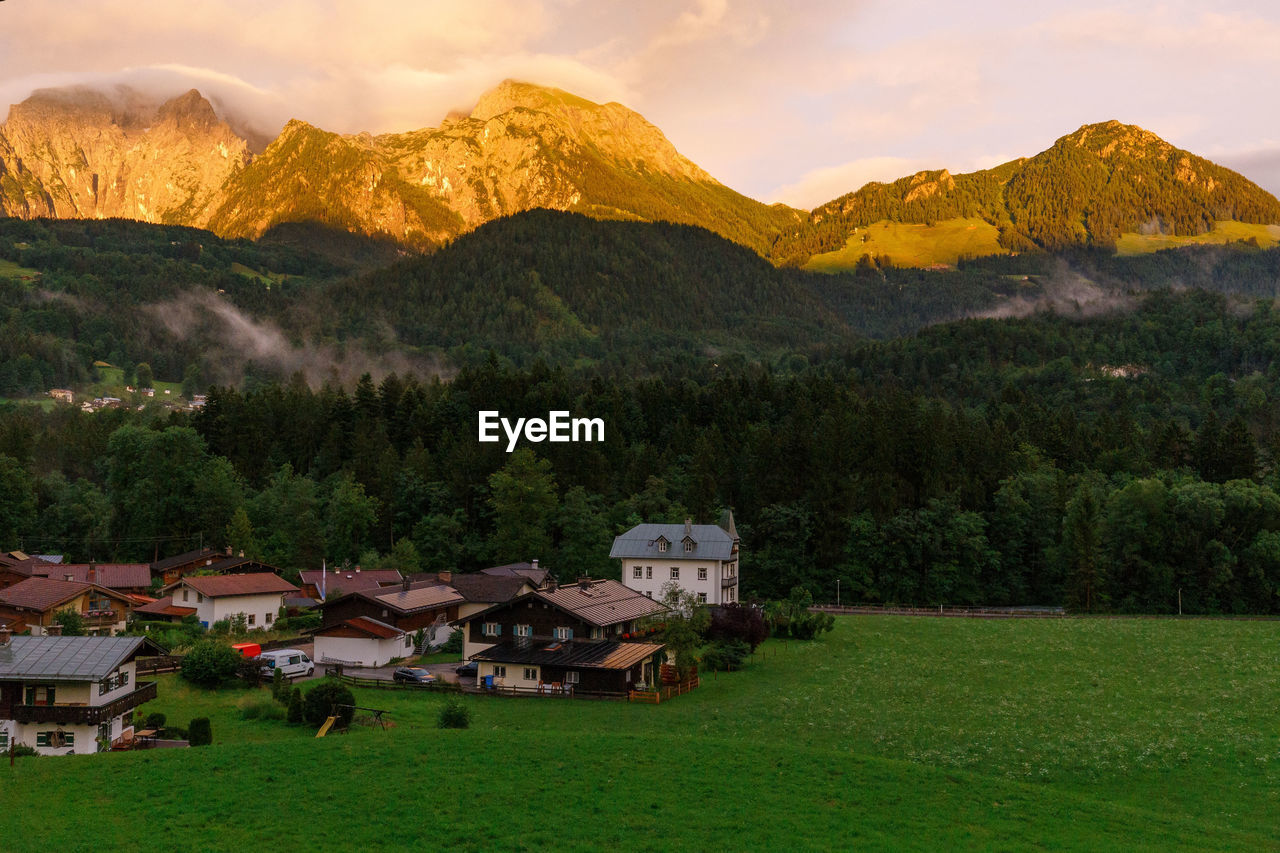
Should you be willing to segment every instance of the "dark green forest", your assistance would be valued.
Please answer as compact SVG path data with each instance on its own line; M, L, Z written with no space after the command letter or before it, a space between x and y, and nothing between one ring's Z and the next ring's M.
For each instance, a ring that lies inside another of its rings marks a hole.
M1274 312L1280 253L1243 248L1186 249L1127 259L1094 250L973 262L947 273L868 267L845 277L772 269L753 254L693 227L608 223L541 211L494 223L433 254L367 272L311 250L306 241L221 242L203 232L123 223L0 222L0 257L30 271L0 275L6 314L3 371L9 383L71 384L92 374L94 360L150 362L158 378L179 381L194 368L211 388L203 411L46 409L13 401L0 406L0 547L99 560L145 560L204 544L229 545L292 572L327 561L456 570L537 557L563 577L617 574L606 555L613 535L641 520L713 520L732 506L743 538L743 595L781 597L798 584L829 600L839 579L845 600L914 604L1060 604L1091 611L1198 613L1274 613L1280 610L1279 313ZM254 322L273 321L291 343L436 355L448 370L312 383L263 363L231 383L207 376L209 349L231 326L192 324L190 335L165 335L154 312L192 293L216 294ZM601 444L526 444L514 453L475 440L479 408L525 418L560 409L606 421ZM1026 319L952 319L1006 305L1011 295L1042 309ZM233 270L235 265L287 275L271 285Z

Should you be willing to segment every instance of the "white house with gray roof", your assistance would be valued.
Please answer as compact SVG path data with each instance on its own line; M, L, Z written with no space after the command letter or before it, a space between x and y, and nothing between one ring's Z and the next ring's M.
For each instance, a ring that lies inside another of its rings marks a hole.
M690 518L682 524L641 523L616 538L609 556L622 560L622 584L651 598L661 599L664 585L674 583L703 602L714 605L738 602L739 538L730 512L724 525L693 524Z
M156 683L136 681L135 658L142 654L160 654L164 651L147 638L92 636L14 636L0 628L0 750L7 751L11 744L30 746L43 755L94 753L133 733L125 721L134 708L156 697Z

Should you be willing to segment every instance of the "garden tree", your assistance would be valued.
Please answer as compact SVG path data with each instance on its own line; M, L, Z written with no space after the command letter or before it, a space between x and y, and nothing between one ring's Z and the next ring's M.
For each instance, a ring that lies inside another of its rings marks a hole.
M697 653L712 619L707 604L699 602L696 594L682 589L677 582L672 581L662 586L661 602L670 611L662 616L666 624L661 637L672 655L682 678L688 675L697 662Z
M529 448L520 447L512 454L507 464L490 476L488 504L493 517L494 531L491 541L491 559L498 563L513 562L537 558L551 553L550 528L557 504L555 480L550 461L538 458Z
M336 681L324 680L317 683L303 695L303 713L305 721L312 726L318 726L324 723L329 716L337 716L337 728L345 728L349 726L354 713L354 695L346 686Z
M1101 514L1097 484L1088 478L1081 478L1072 497L1067 504L1064 518L1060 558L1064 566L1067 584L1065 598L1066 604L1070 609L1091 612L1105 608L1108 598L1101 552Z
M330 478L324 512L326 553L334 562L355 561L366 543L377 518L377 501L366 494L363 485L356 481L352 475L345 472Z
M300 687L293 687L288 699L287 714L287 723L295 725L299 725L303 723L304 719L302 691Z
M106 497L97 485L82 477L70 483L61 472L55 471L41 479L38 484L39 509L37 526L42 534L38 543L43 552L62 553L68 562L88 562L97 556L109 553L111 507Z
M62 636L85 636L85 619L77 609L67 608L56 612L53 619L54 623L62 626Z
M230 646L215 640L198 640L182 659L181 674L183 679L205 688L213 688L221 686L233 678L242 659Z
M318 486L311 478L295 473L292 464L286 463L273 473L265 487L246 506L253 523L263 562L290 570L300 570L317 567L324 557L324 534L321 522L321 506Z
M213 738L210 719L205 717L191 719L188 730L188 741L191 747L203 746L212 744Z
M568 579L579 577L609 578L618 579L619 565L608 557L608 545L612 537L600 496L589 494L583 486L576 486L567 491L557 515L557 526L559 533L559 545L555 552L554 565L561 577Z
M241 554L250 559L258 560L262 558L261 550L258 546L255 537L252 523L244 506L237 507L226 529L226 542L232 549L233 553Z
M0 454L0 549L11 550L19 547L21 538L24 534L32 532L36 519L36 501L34 485L30 476L20 463L11 456Z
M737 640L745 644L752 653L768 636L769 628L760 609L735 603L717 607L711 610L711 620L706 632L707 639L715 641Z

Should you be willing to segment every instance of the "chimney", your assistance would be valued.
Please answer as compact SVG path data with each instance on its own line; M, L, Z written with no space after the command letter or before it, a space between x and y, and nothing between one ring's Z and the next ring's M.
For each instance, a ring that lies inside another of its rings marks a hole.
M62 631L63 625L55 623L44 627L46 636L56 637L62 635Z
M87 581L90 583L96 583L96 570L94 566L90 565L87 572Z
M684 524L684 530L686 537L691 535L692 522L691 518L686 517Z
M355 573L360 573L361 569L361 568L358 564L354 569Z
M591 583L591 578L588 576L581 576L576 580L581 591L585 591L589 590Z
M225 549L225 555L228 557L232 556L232 547L228 545Z
M411 582L409 577L405 576L402 581L402 589L405 593L409 591Z
M0 648L9 646L12 635L12 630L7 627L0 627Z
M546 590L553 592L558 589L558 581L554 575L548 575L545 581L544 586Z
M537 570L539 562L538 558L531 559L531 567Z
M451 583L452 579L452 571L441 571L437 573L438 579L443 583L447 584Z
M244 558L245 554L243 550L238 551L238 555L240 558Z

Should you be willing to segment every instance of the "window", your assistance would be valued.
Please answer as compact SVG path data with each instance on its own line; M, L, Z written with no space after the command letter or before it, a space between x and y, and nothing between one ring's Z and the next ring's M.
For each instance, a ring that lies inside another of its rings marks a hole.
M407 649L412 647L412 638L410 634L406 634L404 638L404 647Z
M637 565L633 569L633 579L642 579L642 567Z
M255 626L256 614L247 614L247 626L251 627Z
M602 639L604 635L604 631L603 628L597 627L592 627L590 631L590 639Z
M88 610L99 612L105 611L110 612L112 609L110 599L104 596L98 595L89 599L88 606Z
M652 591L646 591L645 594L648 598L652 599L653 596Z
M129 683L129 672L118 670L106 679L99 683L99 695L104 695L113 691Z
M485 636L500 636L501 630L501 626L495 622L487 622L483 624L482 633Z
M198 592L197 593L197 603L203 603L204 598L202 594Z
M514 626L514 634L516 637L527 638L532 636L531 629L531 625L526 624L524 625L518 625Z
M266 624L271 624L273 620L273 614L269 612L265 615L265 620Z
M55 704L55 695L56 691L54 686L28 686L26 689L26 705L51 705Z
M678 567L670 567L670 580L679 580L680 576L680 571Z
M659 539L657 543L659 552L665 553L667 551L669 546L669 542L664 539Z
M556 639L565 640L573 639L573 630L569 627L562 626L555 628L554 635Z
M706 581L708 578L708 569L704 567L699 567L697 571L698 581Z
M698 602L703 604L707 603L707 593L703 592L697 593L697 598Z
M523 678L527 681L535 681L539 680L538 669L535 667L523 667Z
M646 579L653 579L653 567L649 565L646 569Z
M0 750L7 750L9 745L8 740L9 736L7 732L3 731L0 731Z
M684 553L692 553L695 547L695 543L691 540L686 540L684 543Z
M189 600L189 590L185 587L182 591L182 600L185 602Z
M506 678L506 669L505 665L493 665L493 675L497 678Z
M46 731L44 732L38 732L36 736L36 747L42 747L51 748L74 747L74 732L52 731Z
M564 682L567 684L579 684L579 675L578 671L566 671L564 678Z

